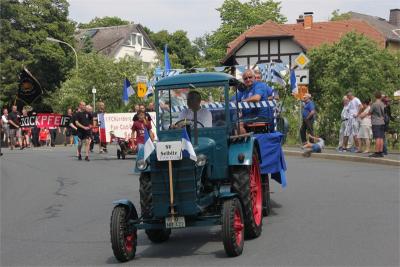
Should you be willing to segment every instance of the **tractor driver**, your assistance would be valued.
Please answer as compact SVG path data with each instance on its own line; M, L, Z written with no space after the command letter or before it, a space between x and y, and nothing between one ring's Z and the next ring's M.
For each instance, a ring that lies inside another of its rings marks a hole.
M185 119L193 121L194 119L194 111L197 111L197 121L204 127L212 127L212 115L210 111L200 107L201 101L201 96L199 92L195 91L190 91L187 96L187 105L189 108L180 113L178 121L185 120Z

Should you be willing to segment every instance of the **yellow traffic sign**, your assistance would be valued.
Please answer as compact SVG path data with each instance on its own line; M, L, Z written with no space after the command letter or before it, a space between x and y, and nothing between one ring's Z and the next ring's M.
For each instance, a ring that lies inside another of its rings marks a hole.
M296 57L295 62L300 68L304 68L310 61L310 60L304 53L300 53L298 57Z
M142 98L146 95L147 89L146 83L142 82L138 82L140 83L137 83L137 91L138 97Z

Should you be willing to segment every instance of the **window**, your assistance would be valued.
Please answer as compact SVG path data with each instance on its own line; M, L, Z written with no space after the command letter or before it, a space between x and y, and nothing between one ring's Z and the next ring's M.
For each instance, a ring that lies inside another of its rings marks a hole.
M128 39L125 44L129 46L135 46L136 44L140 44L138 45L143 46L143 36L139 33L133 33L133 35L132 33Z
M150 44L148 43L146 39L144 39L143 42L143 47L147 48L151 48Z

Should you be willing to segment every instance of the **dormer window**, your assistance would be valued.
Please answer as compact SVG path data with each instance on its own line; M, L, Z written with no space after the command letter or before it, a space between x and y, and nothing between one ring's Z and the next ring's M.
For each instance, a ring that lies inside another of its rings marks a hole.
M135 46L136 44L140 44L138 45L143 46L143 35L139 33L132 33L128 39L127 40L126 45L131 46Z

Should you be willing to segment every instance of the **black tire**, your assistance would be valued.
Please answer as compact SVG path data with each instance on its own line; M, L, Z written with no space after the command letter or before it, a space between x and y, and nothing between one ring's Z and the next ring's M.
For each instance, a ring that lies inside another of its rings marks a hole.
M140 184L140 188L139 193L140 191L140 196L141 214L144 219L152 218L152 192L151 181L151 177L149 172L144 172L142 173L141 173L139 178Z
M124 159L126 158L126 154L124 150L122 150L121 153L121 158Z
M117 158L120 159L121 157L121 150L117 149Z
M243 210L245 225L245 238L255 238L261 235L262 229L262 208L261 211L261 219L257 225L256 221L255 216L253 212L252 200L250 182L250 174L251 166L233 166L231 171L232 179L232 188L233 192L237 193L241 201L243 206ZM253 158L254 156L258 158L258 154L256 150L253 150Z
M269 178L268 174L264 174L266 175L262 175L262 183L263 201L263 216L269 216L271 211L271 204L270 193Z
M153 214L152 213L152 196L151 177L149 172L141 173L139 180L140 180L140 194L141 214L144 219L152 218ZM146 234L151 241L155 243L160 243L168 240L171 233L171 229L150 229L145 231Z
M150 240L154 243L161 243L167 241L169 238L171 233L171 229L148 229L150 230L146 230L145 232L149 239Z
M230 257L235 257L241 255L243 250L244 244L244 221L241 203L238 198L235 198L226 200L223 204L222 217L222 236L224 247L226 254Z
M117 260L121 262L125 262L131 260L135 257L137 242L137 231L136 227L130 227L128 224L129 219L139 219L135 208L133 207L131 214L128 214L128 209L123 206L116 206L113 210L111 217L110 228L110 233L113 253Z

